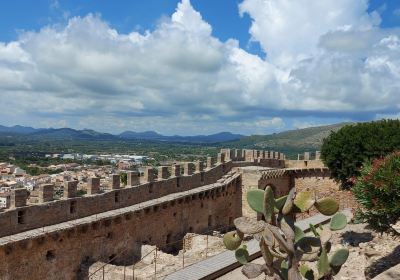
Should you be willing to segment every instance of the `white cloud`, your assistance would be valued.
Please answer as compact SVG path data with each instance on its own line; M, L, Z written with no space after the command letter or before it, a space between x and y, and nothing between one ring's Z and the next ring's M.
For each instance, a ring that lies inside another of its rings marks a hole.
M234 38L223 42L212 36L212 28L192 6L188 0L183 0L170 18L164 18L154 30L142 33L134 31L128 34L121 34L97 15L70 18L66 24L45 26L39 32L25 32L14 42L0 43L0 117L10 123L60 125L116 132L127 129L142 130L155 129L164 133L196 134L228 130L247 133L285 128L285 118L302 115L321 118L325 115L358 114L390 114L399 109L400 70L399 29L381 29L378 25L380 18L376 12L367 14L367 0L334 0L321 1L289 0L276 1L244 0L240 5L240 12L249 14L253 20L251 30L252 40L258 41L267 54L266 60L241 49Z
M366 13L368 6L368 0L330 0L320 1L298 0L244 0L239 7L241 14L248 13L253 20L250 30L253 40L260 42L263 49L267 54L267 59L273 63L278 65L289 66L303 59L310 57L318 51L317 47L320 37L330 31L347 30L366 30L378 24L380 20L378 13L375 12L370 14Z

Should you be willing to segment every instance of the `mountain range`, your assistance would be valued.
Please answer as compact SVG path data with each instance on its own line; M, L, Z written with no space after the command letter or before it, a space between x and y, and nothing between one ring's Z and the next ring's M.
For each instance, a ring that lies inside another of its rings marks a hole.
M40 128L36 129L31 127L20 126L18 125L9 127L0 125L0 135L5 136L19 136L28 137L33 140L144 140L170 142L195 143L212 143L232 141L241 139L244 135L229 133L231 132L224 132L208 135L184 136L175 135L171 136L166 136L153 131L138 132L128 131L123 132L117 135L107 133L103 133L88 129L78 130L70 128Z
M116 135L107 133L103 133L87 129L79 130L68 128L60 128L56 129L52 128L36 128L21 126L15 126L9 127L0 125L0 136L12 136L24 140L79 140L102 141L106 140L111 141L147 141L169 143L209 144L222 143L219 146L235 148L274 149L278 149L282 151L299 151L319 149L324 139L333 131L337 131L342 127L352 123L339 123L337 124L312 127L285 131L268 135L255 135L247 136L225 132L208 135L186 136L172 135L174 136L166 136L153 131L138 132L130 131L126 131Z

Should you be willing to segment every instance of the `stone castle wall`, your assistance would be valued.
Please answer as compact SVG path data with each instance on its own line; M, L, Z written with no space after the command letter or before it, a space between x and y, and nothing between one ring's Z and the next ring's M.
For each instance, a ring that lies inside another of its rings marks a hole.
M288 168L325 168L325 167L324 163L320 160L286 160L285 163L285 167Z
M188 232L202 233L206 230L232 227L234 218L242 215L242 178L240 173L230 171L235 167L250 165L278 168L284 167L285 162L283 153L249 150L242 151L225 149L220 152L216 161L212 158L207 158L207 168L200 162L172 166L170 174L168 167L160 167L157 172L152 168L147 168L141 178L134 172L128 174L128 187L121 188L118 175L112 175L112 188L102 193L99 178L90 178L87 188L88 194L81 197L76 196L77 181L65 182L63 198L55 200L53 196L54 186L48 184L39 187L39 204L27 205L27 193L25 189L17 189L12 194L9 208L0 213L0 279L74 279L85 279L87 272L87 266L96 261L106 262L113 258L118 263L134 262L140 258L140 248L142 244L154 245L167 251L175 249L167 244L180 239Z
M92 216L61 224L51 227L44 232L37 230L18 235L14 235L12 240L5 238L0 238L0 274L2 280L23 279L84 279L88 276L87 267L95 261L107 262L113 258L115 264L131 265L140 258L140 248L142 244L154 245L165 250L175 249L167 244L180 239L188 232L203 232L208 229L216 229L225 228L233 225L233 219L241 215L241 179L240 174L232 173L213 184L151 200L132 206L106 212L97 217Z
M303 169L296 168L292 169L279 169L264 171L261 177L258 182L258 188L263 189L270 185L274 191L276 197L282 196L287 194L291 188L295 187L301 190L306 188L319 189L339 189L338 184L331 178L329 169L325 168L311 168Z
M4 212L0 213L0 237L32 229L76 219L95 214L115 209L132 205L149 200L162 197L169 194L177 192L185 191L216 182L221 177L232 168L232 162L223 162L207 170L187 175L180 175L158 181L148 182L135 186L131 186L124 188L111 190L100 194L86 195L82 197L76 197L73 195L69 198L32 205L17 207L13 209L8 209ZM24 205L23 202L17 205Z

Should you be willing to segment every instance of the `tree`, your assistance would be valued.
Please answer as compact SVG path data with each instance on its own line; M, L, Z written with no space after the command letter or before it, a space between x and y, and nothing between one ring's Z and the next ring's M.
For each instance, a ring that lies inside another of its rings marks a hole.
M330 170L333 177L337 180L341 182L343 187L349 187L353 184L351 179L360 176L360 170L364 163L369 162L373 159L382 157L396 150L400 149L400 120L380 120L380 121L361 123L345 126L336 132L332 132L323 142L321 150L321 158L325 164Z
M127 173L125 172L121 172L120 175L120 180L123 185L127 185Z

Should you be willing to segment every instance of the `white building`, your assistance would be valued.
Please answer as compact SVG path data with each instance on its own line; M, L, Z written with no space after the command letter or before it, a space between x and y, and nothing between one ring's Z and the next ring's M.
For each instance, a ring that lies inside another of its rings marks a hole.
M10 193L0 193L0 208L8 208L10 204Z
M63 160L72 159L72 160L75 159L74 155L72 154L64 154L62 157Z
M24 176L26 173L27 172L19 167L16 167L13 173L15 177L16 175L16 177L19 176L17 177Z

